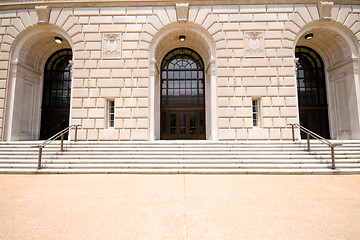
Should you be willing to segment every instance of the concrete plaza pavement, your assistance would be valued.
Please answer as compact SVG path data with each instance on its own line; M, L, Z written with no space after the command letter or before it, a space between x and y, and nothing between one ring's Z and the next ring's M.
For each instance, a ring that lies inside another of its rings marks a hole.
M251 239L360 239L360 175L145 175L0 175L0 239L73 239L170 240L174 239L185 240L226 240Z

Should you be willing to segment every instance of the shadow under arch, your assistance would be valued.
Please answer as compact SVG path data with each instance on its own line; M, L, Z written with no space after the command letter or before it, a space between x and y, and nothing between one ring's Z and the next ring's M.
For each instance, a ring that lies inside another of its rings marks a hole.
M216 54L215 56L216 50L215 43L212 37L204 28L197 24L189 22L184 23L176 23L168 25L159 30L150 43L150 83L149 88L150 92L149 103L150 116L149 121L149 130L150 134L149 139L154 140L160 139L160 81L161 63L166 54L172 50L178 48L188 48L194 50L200 55L204 62L205 76L205 103L206 135L206 140L218 140L216 93ZM179 41L179 36L183 34L186 38L185 41Z
M41 122L41 108L44 73L45 64L48 59L53 53L62 49L75 49L71 39L67 33L59 27L51 24L45 24L30 27L21 32L15 39L10 52L9 65L9 72L7 81L6 102L5 116L3 138L5 141L18 140L35 140L39 139ZM63 40L60 44L55 42L55 37L59 37Z
M296 47L303 46L312 49L319 54L324 63L325 81L326 85L328 109L330 136L333 139L360 139L360 100L359 67L359 44L354 34L347 28L343 25L337 22L329 20L319 20L308 24L301 29L297 35L294 42L294 54ZM305 35L312 33L314 37L309 40L305 39Z

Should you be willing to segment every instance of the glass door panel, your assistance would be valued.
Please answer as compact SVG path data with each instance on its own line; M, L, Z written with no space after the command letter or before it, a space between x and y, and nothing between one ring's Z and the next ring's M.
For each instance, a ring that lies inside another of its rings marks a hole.
M177 120L176 114L170 114L170 135L177 135L177 124L175 123L177 123L176 119Z
M190 125L189 127L190 131L190 135L195 135L196 133L196 128L197 130L196 125L197 125L196 122L196 113L190 113L189 115L190 121Z
M187 126L186 117L187 114L183 113L180 113L180 135L186 135Z

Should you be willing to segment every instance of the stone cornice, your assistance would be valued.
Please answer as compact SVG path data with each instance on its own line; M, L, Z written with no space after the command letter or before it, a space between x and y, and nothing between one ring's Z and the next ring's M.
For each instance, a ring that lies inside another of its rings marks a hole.
M96 7L105 6L109 7L124 6L151 6L170 5L174 5L177 3L189 3L189 5L227 5L242 4L246 5L253 4L293 4L297 3L301 4L308 3L317 4L320 0L207 0L188 0L186 1L178 0L113 0L46 0L1 0L0 5L0 10L10 9L29 8L33 8L39 5L46 5L50 7ZM333 0L334 4L354 4L359 5L359 0Z

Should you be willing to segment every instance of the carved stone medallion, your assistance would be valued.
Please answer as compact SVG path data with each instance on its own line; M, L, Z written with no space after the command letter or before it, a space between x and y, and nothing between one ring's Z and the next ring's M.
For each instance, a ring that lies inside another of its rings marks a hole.
M254 32L245 32L245 52L246 56L261 57L263 57L265 53L264 44L264 33L262 32L252 31Z
M121 55L121 35L119 34L105 33L103 36L103 57L108 58L116 57L120 57Z

